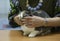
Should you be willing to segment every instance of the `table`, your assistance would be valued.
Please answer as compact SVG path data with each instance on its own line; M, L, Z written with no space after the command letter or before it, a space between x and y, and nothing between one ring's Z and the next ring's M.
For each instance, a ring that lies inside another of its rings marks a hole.
M47 35L45 36L39 36L32 38L26 37L28 36L23 36L21 31L17 30L0 30L0 41L60 41L60 34L59 33Z

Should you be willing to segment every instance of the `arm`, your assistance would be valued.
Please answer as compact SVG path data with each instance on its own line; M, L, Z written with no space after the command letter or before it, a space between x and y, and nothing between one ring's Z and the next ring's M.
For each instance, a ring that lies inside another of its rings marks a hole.
M25 17L26 21L25 21L27 25L28 26L37 27L44 26L48 26L55 27L60 26L60 17L48 18L44 18L36 16L31 16L33 17ZM29 19L31 20L28 20Z
M60 26L60 17L55 17L53 18L46 18L44 21L44 26L51 26L55 27L56 26ZM45 20L46 20L46 21L45 22Z

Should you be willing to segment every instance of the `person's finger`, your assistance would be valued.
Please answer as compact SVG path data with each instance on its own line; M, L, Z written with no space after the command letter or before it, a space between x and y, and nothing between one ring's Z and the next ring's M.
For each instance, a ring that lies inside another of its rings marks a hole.
M30 16L26 17L23 18L29 20L33 18Z
M21 19L21 23L22 22L26 21L26 19Z
M33 24L27 24L25 25L29 28L33 28L34 26L31 25Z

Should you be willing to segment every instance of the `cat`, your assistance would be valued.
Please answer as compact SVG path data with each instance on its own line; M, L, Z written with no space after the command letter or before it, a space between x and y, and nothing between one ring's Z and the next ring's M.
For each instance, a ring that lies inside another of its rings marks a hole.
M28 35L28 37L34 37L38 35L45 35L50 33L51 31L51 27L47 27L41 26L43 27L38 27L34 28L36 27L31 28L27 27L25 23L24 25L21 25L21 28L23 32L23 35ZM46 12L41 10L39 11L32 12L30 11L24 11L26 10L22 11L21 14L20 12L18 16L20 20L27 16L32 16L33 15L45 18L49 18L50 17Z

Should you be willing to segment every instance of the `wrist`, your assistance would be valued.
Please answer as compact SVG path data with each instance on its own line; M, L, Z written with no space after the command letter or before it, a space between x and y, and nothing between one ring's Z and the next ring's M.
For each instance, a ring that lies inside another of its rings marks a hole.
M46 19L42 18L40 20L40 26L45 26L45 20Z
M53 24L51 23L55 23L51 21L54 19L50 18L44 18L44 23L43 24L45 25L42 25L46 27L47 26L52 26Z
M47 26L48 24L48 18L43 18L43 26Z

